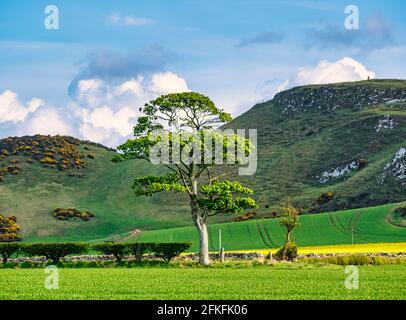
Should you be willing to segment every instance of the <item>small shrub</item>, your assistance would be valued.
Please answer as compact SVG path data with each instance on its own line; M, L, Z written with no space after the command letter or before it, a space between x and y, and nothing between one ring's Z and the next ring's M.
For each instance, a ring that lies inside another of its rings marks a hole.
M40 160L40 161L42 164L49 165L53 165L57 163L55 159L49 157L45 157Z
M186 251L187 250L191 247L191 243L187 242L188 243L156 243L151 245L156 256L162 258L166 262L168 262L173 258L180 255L181 253Z
M17 243L0 243L0 256L2 257L3 263L4 264L6 264L9 258L20 251L21 247L21 245Z
M364 168L368 165L368 160L364 158L361 158L357 160L358 170L360 170Z
M298 255L298 248L294 242L293 241L289 241L280 249L276 252L275 256L277 260L285 260L292 261L296 259Z
M53 212L52 214L56 219L61 220L66 220L78 218L83 220L84 221L89 221L91 217L92 218L95 217L95 214L89 211L84 211L82 212L74 208L70 208L66 209L62 208L56 208Z
M332 192L325 192L321 194L316 201L316 202L318 205L322 205L330 201L334 198L334 193Z
M249 212L245 214L234 219L233 220L233 221L238 222L246 221L250 220L254 218L256 214L256 212Z
M40 256L45 256L47 260L51 260L55 264L59 263L60 259L68 255L75 254L82 254L87 252L88 245L81 243L40 243L27 245L22 249L24 253L31 257Z
M118 263L119 262L129 253L129 251L127 245L121 243L117 243L109 242L111 243L97 244L92 246L93 249L107 255L113 255Z
M17 219L15 216L7 217L4 216L0 214L0 242L7 242L20 241L22 240L21 236L18 235L19 230L20 232L20 228L17 223Z

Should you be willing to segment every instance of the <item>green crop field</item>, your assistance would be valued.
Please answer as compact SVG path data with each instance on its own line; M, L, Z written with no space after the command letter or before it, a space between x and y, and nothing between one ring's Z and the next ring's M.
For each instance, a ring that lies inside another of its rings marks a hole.
M376 207L302 216L298 227L294 234L295 241L300 246L312 246L346 244L351 244L353 239L355 244L391 242L406 242L406 228L393 225L387 219L391 209L396 205L390 204ZM278 219L265 219L238 222L209 225L210 250L219 250L219 234L221 229L222 246L227 250L238 250L261 249L280 247L284 243L285 231L279 224ZM146 231L130 241L148 242L191 241L193 245L191 250L197 250L198 244L198 233L194 227L184 227L151 231Z
M0 300L9 299L171 299L406 299L406 265L367 266L359 267L359 290L347 290L343 284L347 276L343 267L335 266L316 267L312 265L276 265L272 267L237 267L221 269L209 268L184 269L174 268L136 268L128 269L124 268L106 269L60 269L59 282L59 289L55 290L44 289L44 282L46 275L43 269L0 269Z

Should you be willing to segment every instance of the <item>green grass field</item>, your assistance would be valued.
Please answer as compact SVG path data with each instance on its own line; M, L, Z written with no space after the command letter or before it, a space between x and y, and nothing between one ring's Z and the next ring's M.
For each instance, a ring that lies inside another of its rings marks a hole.
M151 299L285 299L406 299L406 265L359 267L359 290L347 290L343 284L347 276L343 267L335 266L291 265L276 265L272 267L254 267L215 269L211 268L182 269L174 268L167 269L163 268L129 269L124 268L106 269L60 269L59 290L48 290L44 288L45 274L43 269L0 269L0 300L11 299Z
M406 238L406 228L396 226L388 222L387 217L395 204L330 213L301 216L300 225L294 233L295 242L300 246L312 246L346 244L352 244L352 232L355 244L395 242L404 242ZM219 230L221 230L222 240L222 245L227 250L239 250L262 249L279 247L284 243L285 231L279 224L278 219L267 219L238 222L209 225L210 250L219 250ZM198 242L198 234L195 227L180 228L146 231L139 236L129 241L150 242L191 241L193 245L191 251L197 250Z

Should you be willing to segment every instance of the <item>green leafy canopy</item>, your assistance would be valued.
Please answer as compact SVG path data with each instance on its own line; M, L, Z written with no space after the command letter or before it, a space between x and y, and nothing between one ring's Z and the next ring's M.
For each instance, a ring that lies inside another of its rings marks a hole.
M216 107L208 97L196 92L184 92L164 95L146 104L140 110L143 114L138 120L134 130L134 138L129 140L118 148L121 152L113 161L119 161L133 159L142 159L151 162L152 155L164 156L164 152L156 147L161 143L166 142L169 147L166 156L171 161L160 163L168 168L168 174L163 176L148 176L136 178L132 187L138 196L150 196L158 192L168 191L185 192L198 207L199 214L205 217L220 213L238 213L245 209L256 207L255 201L249 197L253 191L243 186L237 181L219 180L219 177L214 177L211 169L217 165L215 160L219 157L228 165L235 165L241 162L242 157L250 153L252 149L252 145L249 140L232 132L216 131L216 127L232 120L231 115Z

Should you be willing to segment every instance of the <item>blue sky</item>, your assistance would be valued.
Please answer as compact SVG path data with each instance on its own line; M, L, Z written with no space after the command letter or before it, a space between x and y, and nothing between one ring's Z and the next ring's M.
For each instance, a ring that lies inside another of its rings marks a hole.
M269 99L280 90L301 84L356 80L369 76L383 78L406 78L406 3L401 0L373 1L345 1L287 0L283 1L215 0L162 1L98 0L1 0L0 5L0 136L40 133L69 134L102 142L113 146L129 136L140 103L161 93L185 90L199 91L209 96L221 107L237 116L259 101ZM360 30L344 29L345 8L349 3L359 8ZM47 30L44 26L44 7L55 4L59 10L59 30Z

